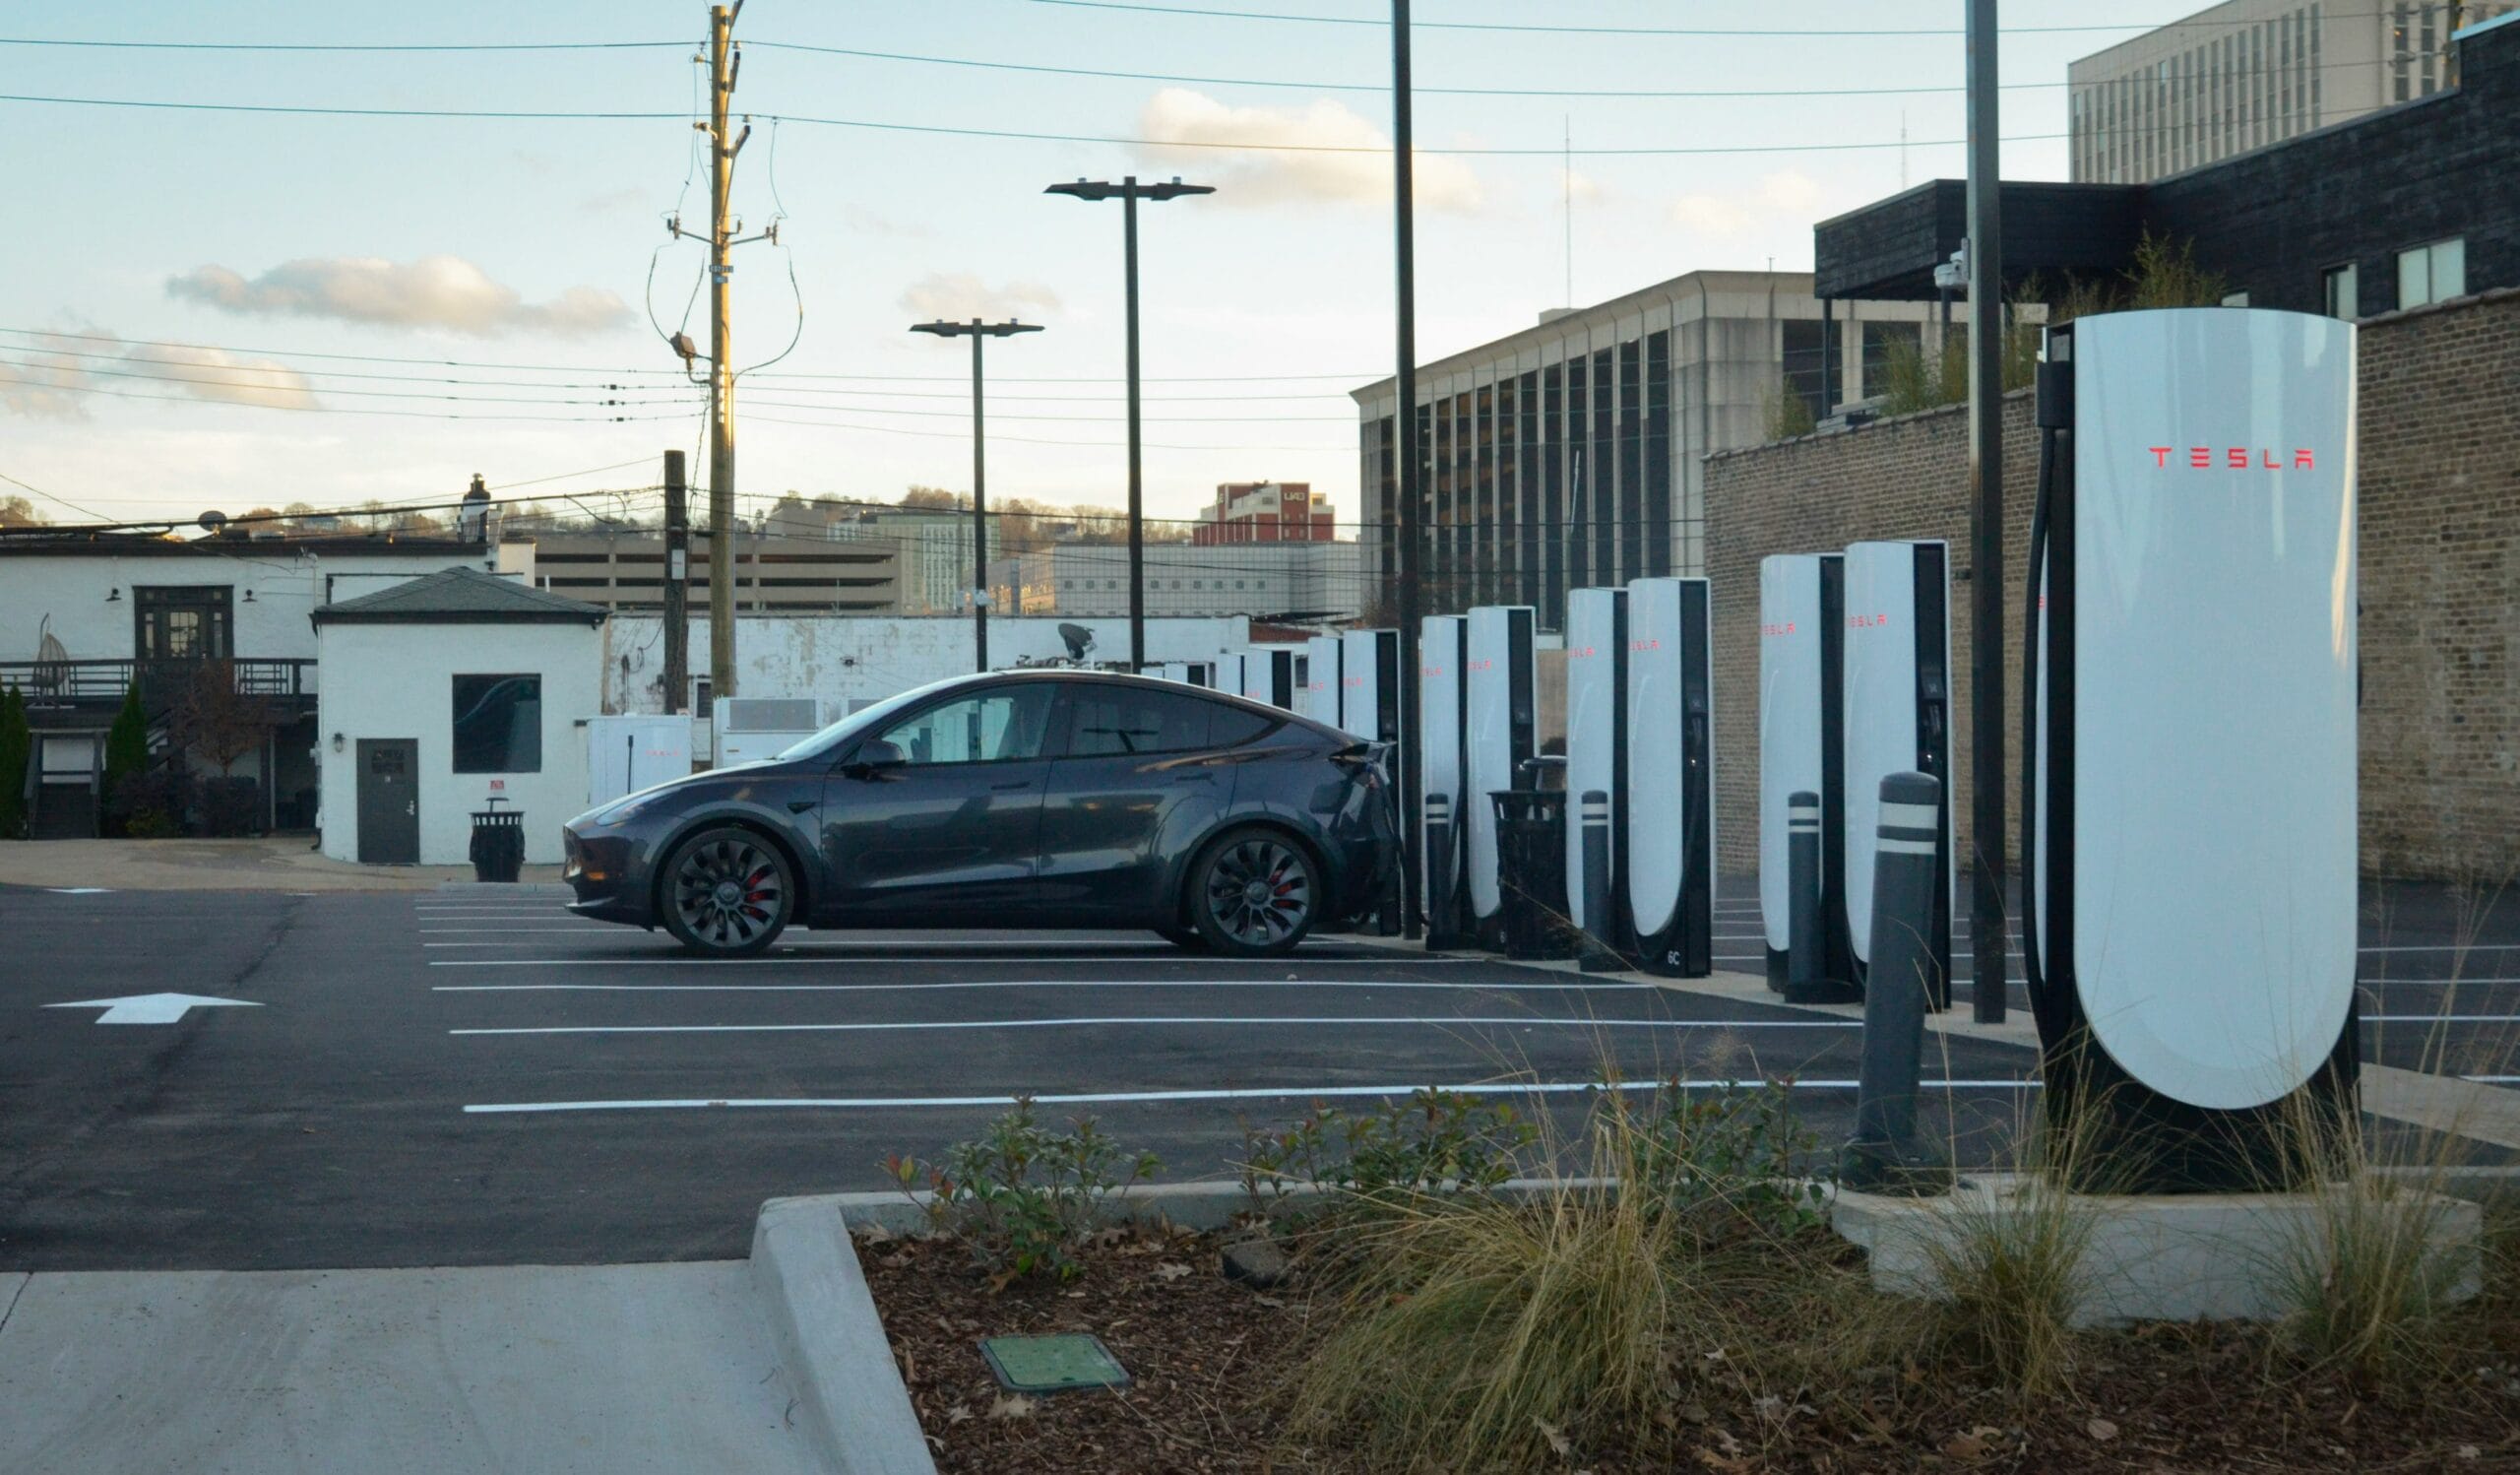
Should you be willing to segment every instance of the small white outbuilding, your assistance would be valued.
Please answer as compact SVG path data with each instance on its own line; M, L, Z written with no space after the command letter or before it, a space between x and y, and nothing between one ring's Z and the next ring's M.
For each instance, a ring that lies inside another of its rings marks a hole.
M560 825L586 806L588 750L578 724L601 712L603 609L467 568L452 568L314 609L319 699L320 825L325 856L366 864L461 865L469 861L472 815L494 798L523 812L527 864L557 864L561 859Z

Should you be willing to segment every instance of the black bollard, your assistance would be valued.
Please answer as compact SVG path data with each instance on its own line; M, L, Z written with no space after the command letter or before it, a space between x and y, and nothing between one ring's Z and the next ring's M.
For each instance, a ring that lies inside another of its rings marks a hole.
M1590 973L1613 971L1623 966L1612 940L1614 936L1611 873L1609 798L1606 791L1588 790L1580 797L1581 854L1583 872L1580 881L1584 910L1579 971Z
M1934 1004L1939 970L1931 944L1939 866L1939 782L1929 775L1908 771L1881 779L1870 945L1871 963L1865 994L1858 1114L1855 1131L1841 1154L1840 1182L1858 1190L1918 1195L1945 1192L1954 1179L1948 1160L1920 1140L1916 1125L1924 1015Z
M1442 794L1430 794L1424 797L1424 864L1427 882L1425 946L1431 951L1448 950L1464 944L1460 930L1455 845L1450 797Z
M1820 797L1813 792L1799 791L1790 794L1788 809L1789 951L1787 971L1778 992L1801 993L1818 987L1823 977L1820 865Z

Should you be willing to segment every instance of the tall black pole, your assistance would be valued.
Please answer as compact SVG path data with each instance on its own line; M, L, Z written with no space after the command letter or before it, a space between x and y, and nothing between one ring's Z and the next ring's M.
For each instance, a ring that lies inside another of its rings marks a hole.
M2002 292L1997 40L1997 0L1969 0L1967 19L1967 276L1971 313L1969 349L1972 572L1972 994L1974 1019L1998 1023L2005 1018L2009 933L2003 884L2006 843L2002 411L2005 313ZM2025 857L2024 885L2032 883Z
M688 534L686 470L684 452L670 448L663 453L664 568L662 586L663 657L664 714L682 714L688 689Z
M1420 771L1419 543L1420 450L1416 408L1414 240L1414 183L1410 0L1392 0L1396 286L1396 427L1399 445L1396 466L1400 669L1400 792L1403 797L1405 934L1413 939L1420 935L1421 828L1418 817Z
M1131 672L1142 670L1146 663L1144 610L1139 316L1137 220L1137 182L1134 176L1125 176L1123 191L1126 358L1128 598Z
M976 672L985 673L989 669L987 637L987 603L988 599L982 354L986 332L983 320L976 317L971 322L972 360L973 449L974 580L973 595Z

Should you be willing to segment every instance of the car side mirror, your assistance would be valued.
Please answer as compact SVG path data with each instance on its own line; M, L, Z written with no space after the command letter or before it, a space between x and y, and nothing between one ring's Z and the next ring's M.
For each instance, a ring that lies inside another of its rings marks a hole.
M908 762L907 756L897 744L881 739L870 739L858 747L847 769L853 777L870 777L882 771L904 767Z

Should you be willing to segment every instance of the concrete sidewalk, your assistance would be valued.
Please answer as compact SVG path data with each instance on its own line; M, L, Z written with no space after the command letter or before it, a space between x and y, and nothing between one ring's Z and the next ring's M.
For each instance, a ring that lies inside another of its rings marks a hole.
M445 1475L487 1472L687 1475L693 1471L814 1472L830 1468L797 1421L797 1402L747 1263L430 1270L0 1275L0 1469L16 1475L265 1475L270 1472Z
M473 880L471 866L370 866L331 860L313 850L308 836L296 835L247 839L64 840L0 843L0 884L35 887L94 887L117 890L425 891ZM530 883L558 881L557 866L525 866L521 879Z

